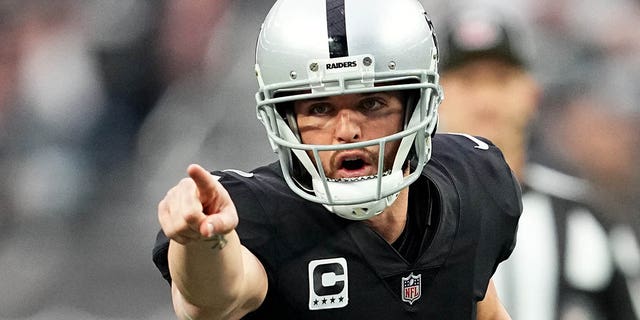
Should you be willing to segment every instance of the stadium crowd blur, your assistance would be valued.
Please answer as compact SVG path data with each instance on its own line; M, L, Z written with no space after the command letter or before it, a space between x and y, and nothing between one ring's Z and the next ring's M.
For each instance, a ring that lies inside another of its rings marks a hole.
M199 163L208 168L232 168L246 170L275 158L255 116L253 54L258 28L272 1L228 0L203 1L153 0L4 0L0 4L0 171L3 177L0 198L0 319L174 319L168 289L151 263L151 247L157 230L156 205L168 188L184 175L188 163ZM534 73L543 86L542 103L532 130L529 157L586 182L570 191L596 207L608 232L612 259L627 279L628 290L635 294L636 313L640 313L640 164L640 0L483 0L518 13L536 40L527 47ZM438 28L438 14L456 1L422 0Z

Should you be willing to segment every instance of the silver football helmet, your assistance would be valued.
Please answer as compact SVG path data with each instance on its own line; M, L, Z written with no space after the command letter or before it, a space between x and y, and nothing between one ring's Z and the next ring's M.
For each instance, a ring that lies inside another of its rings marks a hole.
M437 124L437 108L442 98L437 67L438 55L436 39L431 22L421 4L415 0L279 0L274 5L264 21L257 41L255 70L259 86L256 96L258 117L265 127L273 150L278 154L286 182L293 191L304 199L324 204L327 209L344 218L355 220L368 219L378 214L393 203L400 191L418 178L431 153L431 137ZM305 145L300 140L295 118L282 107L291 101L345 94L389 91L406 90L419 93L413 101L407 103L404 130L389 136L361 142L330 145ZM386 169L383 160L379 161L376 175L355 178L335 179L326 176L319 156L320 152L379 147L379 159L384 159L385 144L391 141L400 141L392 167ZM407 165L413 158L415 165Z

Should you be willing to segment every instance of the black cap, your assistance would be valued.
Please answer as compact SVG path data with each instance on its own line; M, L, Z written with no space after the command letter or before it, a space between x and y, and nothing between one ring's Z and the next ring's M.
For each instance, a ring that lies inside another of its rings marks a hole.
M525 67L527 66L525 36L513 18L508 17L505 11L498 10L493 7L478 7L476 8L459 8L452 14L440 21L440 27L437 31L441 42L440 59L440 66L442 70L450 69L472 59L489 56L501 58L515 65Z

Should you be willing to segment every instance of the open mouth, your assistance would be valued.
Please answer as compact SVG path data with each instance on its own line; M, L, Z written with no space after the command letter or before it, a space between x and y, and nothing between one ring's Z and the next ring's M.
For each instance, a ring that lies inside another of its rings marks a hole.
M350 151L336 153L331 161L333 169L331 173L326 176L330 179L327 181L357 181L375 178L377 175L377 157L366 150L350 150Z
M353 158L355 159L346 159L342 161L342 165L340 166L344 169L349 170L358 170L364 167L366 164L364 160L357 158Z

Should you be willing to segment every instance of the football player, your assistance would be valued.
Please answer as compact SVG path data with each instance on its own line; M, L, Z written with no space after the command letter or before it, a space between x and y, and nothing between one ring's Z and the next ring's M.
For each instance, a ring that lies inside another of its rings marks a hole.
M188 176L171 189L157 207L161 228L154 251L154 261L171 287L174 309L180 319L334 319L338 318L401 319L509 319L490 280L499 263L512 253L521 206L519 185L499 150L488 140L466 135L435 134L442 91L439 84L437 39L427 13L416 0L278 0L267 15L257 40L255 69L259 87L256 97L258 117L266 129L268 140L280 160L248 172L229 170L209 172L196 164L188 167Z

